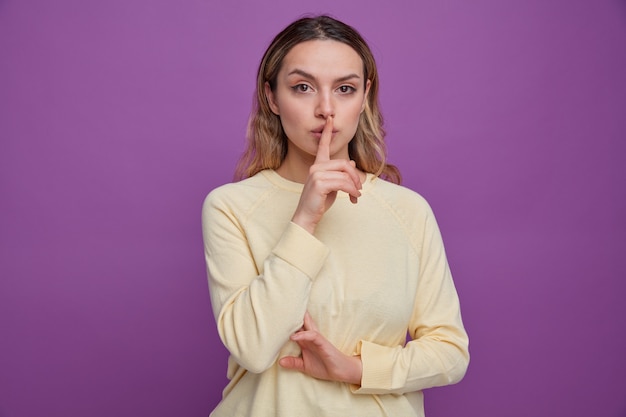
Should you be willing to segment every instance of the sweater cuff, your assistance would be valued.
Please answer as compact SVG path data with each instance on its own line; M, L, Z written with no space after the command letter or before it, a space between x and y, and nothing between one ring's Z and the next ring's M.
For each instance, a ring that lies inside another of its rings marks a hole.
M357 347L357 352L360 356L362 361L362 375L360 387L352 386L352 392L356 394L365 394L380 393L381 390L389 390L392 386L391 371L393 362L398 353L397 349L384 346L365 341L361 341Z
M314 279L322 268L330 250L320 241L304 229L292 222L290 222L278 243L273 251L275 255L305 273L310 279Z

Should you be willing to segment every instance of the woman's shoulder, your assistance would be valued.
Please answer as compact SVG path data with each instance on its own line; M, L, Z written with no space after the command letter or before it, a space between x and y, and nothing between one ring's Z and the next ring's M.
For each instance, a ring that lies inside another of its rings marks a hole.
M229 196L236 196L269 185L260 172L254 176L237 181L221 185L216 187L209 192L207 197L216 198L221 198Z
M239 181L218 186L209 192L204 201L204 207L216 206L218 207L231 206L246 206L259 199L265 194L274 188L271 182L267 180L266 176L261 172L253 176Z
M439 228L438 227L436 217L430 204L427 199L413 189L377 178L373 187L372 194L378 205L378 209L391 216L400 224L407 234L408 238L413 242L415 248L419 248L421 244L423 235Z
M414 190L405 186L393 183L381 178L375 178L373 180L372 192L378 197L384 200L394 207L405 207L413 209L420 209L426 211L430 211L431 209L429 203L421 194Z

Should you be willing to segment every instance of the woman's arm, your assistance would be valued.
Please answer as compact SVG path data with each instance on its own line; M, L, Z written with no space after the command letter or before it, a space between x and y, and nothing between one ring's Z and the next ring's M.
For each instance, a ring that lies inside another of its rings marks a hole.
M459 299L452 279L440 233L433 214L430 210L423 226L424 230L420 253L420 271L415 303L410 323L409 334L413 339L404 346L384 346L363 340L357 350L363 362L363 375L360 388L353 390L357 393L369 394L402 393L456 383L462 379L469 365L468 337L461 319Z
M313 236L293 223L289 223L281 237L263 264L263 271L257 269L243 226L220 191L210 193L203 205L202 218L204 244L212 306L221 340L238 363L251 372L262 372L274 363L281 349L292 333L302 326L311 286L326 258L329 249Z
M251 372L262 372L274 363L281 348L293 333L302 326L312 283L323 265L328 254L328 248L314 237L316 225L335 200L338 190L350 193L353 203L360 194L361 183L358 172L351 161L330 159L330 144L332 137L333 121L329 116L321 137L315 162L311 167L296 209L292 219L278 242L264 262L262 273L257 269L242 225L219 191L210 193L203 206L203 231L211 300L221 339L236 361Z
M299 371L316 378L354 384L353 391L358 394L400 394L458 382L464 375L469 362L468 339L461 320L458 298L447 262L441 237L430 208L422 229L424 237L420 243L420 276L409 331L413 340L403 346L391 346L378 344L362 340L356 350L358 355L348 356L338 350L319 332L309 316L305 316L304 327L291 337L302 348L302 355L298 357L288 356L281 359L279 363L286 368Z

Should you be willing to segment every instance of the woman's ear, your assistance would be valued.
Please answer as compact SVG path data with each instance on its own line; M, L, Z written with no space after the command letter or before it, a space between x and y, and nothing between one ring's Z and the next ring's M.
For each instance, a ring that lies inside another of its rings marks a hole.
M366 107L368 100L369 90L370 92L371 81L368 79L365 86L365 91L361 112L362 113Z
M271 88L269 82L265 82L264 86L264 90L267 101L271 110L274 114L279 115L279 108L277 104L276 105L275 97L274 93Z

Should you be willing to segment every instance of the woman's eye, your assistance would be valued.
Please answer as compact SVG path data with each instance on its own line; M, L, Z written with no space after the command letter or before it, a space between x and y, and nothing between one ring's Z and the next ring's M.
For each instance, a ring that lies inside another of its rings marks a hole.
M338 91L343 94L347 94L356 91L356 90L354 87L346 85L345 85L338 87Z
M299 84L294 86L291 88L297 92L300 92L304 93L310 91L310 87L308 85L304 84Z

